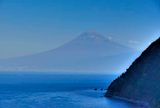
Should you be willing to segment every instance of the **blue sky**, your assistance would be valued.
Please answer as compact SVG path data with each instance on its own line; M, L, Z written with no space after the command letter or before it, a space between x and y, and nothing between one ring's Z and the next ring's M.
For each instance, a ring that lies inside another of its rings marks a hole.
M4 58L35 53L55 48L65 43L74 38L80 34L87 31L95 31L107 37L113 38L111 39L120 43L134 48L140 50L144 49L150 42L154 40L160 36L160 4L159 0L0 0L0 58Z

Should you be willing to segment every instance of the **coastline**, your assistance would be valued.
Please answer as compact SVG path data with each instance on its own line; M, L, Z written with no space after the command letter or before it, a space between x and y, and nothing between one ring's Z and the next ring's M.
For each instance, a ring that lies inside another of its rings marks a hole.
M105 95L105 97L111 98L124 101L134 104L138 104L136 105L141 106L144 108L150 108L149 105L150 107L149 103L142 101L131 99L124 97L120 96L112 95L111 94L107 92Z

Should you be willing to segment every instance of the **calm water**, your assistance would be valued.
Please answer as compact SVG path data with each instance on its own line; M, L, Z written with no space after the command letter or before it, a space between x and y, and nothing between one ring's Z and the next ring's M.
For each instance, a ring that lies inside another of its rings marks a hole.
M104 96L105 90L99 90L102 89L106 89L109 84L116 76L110 75L71 75L43 74L39 73L35 74L27 73L29 74L15 73L1 73L0 76L0 108L141 108L137 106L129 103L117 100L106 98ZM97 92L93 89L98 88Z

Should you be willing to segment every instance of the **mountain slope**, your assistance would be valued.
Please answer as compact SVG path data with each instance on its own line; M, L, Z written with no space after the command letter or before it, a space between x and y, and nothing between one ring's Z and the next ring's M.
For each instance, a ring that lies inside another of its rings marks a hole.
M106 96L109 96L118 97L130 100L142 102L149 104L150 108L160 108L160 86L159 82L160 80L160 37L159 39L152 43L142 54L138 59L136 59L126 72L126 73L123 74L114 81L111 84L108 88L108 90L106 94Z
M133 55L134 50L133 50L129 48L118 44L107 39L103 36L100 35L96 33L84 33L79 36L71 41L63 45L62 46L52 50L33 55L15 58L10 59L6 60L1 60L0 63L0 70L35 70L39 71L40 70L45 71L43 70L50 71L113 71L118 71L120 66L118 62L117 63L111 62L116 58L120 61L124 62L125 63L127 59Z

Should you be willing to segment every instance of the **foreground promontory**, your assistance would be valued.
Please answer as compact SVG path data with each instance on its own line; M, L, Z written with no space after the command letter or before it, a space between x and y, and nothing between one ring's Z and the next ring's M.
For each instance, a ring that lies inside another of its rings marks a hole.
M154 42L142 53L140 57L135 60L132 65L128 68L126 72L121 75L121 76L114 80L108 88L106 93L105 96L110 97L116 97L124 100L128 100L134 102L139 102L141 103L149 106L149 108L160 108L160 38Z

